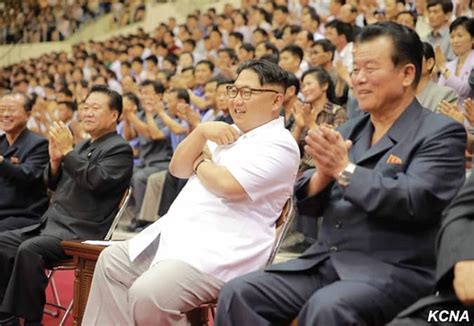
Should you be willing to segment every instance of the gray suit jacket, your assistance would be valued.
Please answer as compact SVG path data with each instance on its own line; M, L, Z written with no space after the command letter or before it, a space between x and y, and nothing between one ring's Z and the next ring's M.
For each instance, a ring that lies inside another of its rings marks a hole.
M298 259L270 267L269 270L289 271L310 269L329 257L342 280L365 282L393 294L397 293L397 287L413 287L413 300L422 293L428 293L434 281L435 258L434 245L442 211L458 191L464 180L464 152L466 141L466 132L461 124L423 108L415 99L379 142L370 147L373 128L368 115L353 119L341 126L340 131L344 138L352 140L353 144L348 156L357 166L349 186L344 189L336 183L332 183L318 195L307 198L305 188L309 175L302 179L297 186L298 208L302 214L324 217L318 241L309 248ZM398 160L399 164L389 163Z
M46 169L45 174L48 187L55 191L48 209L41 219L41 225L32 226L22 229L25 233L41 228L41 234L57 237L64 240L81 239L103 239L117 211L118 206L125 189L129 186L133 171L133 155L131 146L121 137L114 132L105 135L93 142L87 140L77 145L74 150L64 157L60 171L53 178L50 174L50 168Z
M429 109L434 112L437 112L438 104L444 100L455 105L459 97L454 89L436 84L431 81L430 80L428 84L422 92L417 95L417 98L421 105Z

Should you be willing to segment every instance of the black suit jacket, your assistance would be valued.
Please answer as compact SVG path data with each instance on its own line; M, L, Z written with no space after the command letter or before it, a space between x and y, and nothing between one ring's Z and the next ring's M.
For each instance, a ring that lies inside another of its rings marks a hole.
M471 174L463 187L452 202L444 212L442 226L437 239L437 255L436 278L436 286L432 291L437 293L423 298L399 314L398 317L406 317L411 316L415 313L431 307L447 307L451 308L456 306L460 309L464 309L461 303L457 298L454 292L453 286L454 272L453 274L454 266L457 262L467 260L474 260L474 174Z
M93 142L89 140L80 143L69 153L64 157L61 168L55 176L51 176L49 168L45 170L45 177L49 188L55 191L48 209L40 220L42 224L21 229L25 232L36 230L41 226L41 234L57 237L64 240L81 239L103 239L117 211L120 200L125 190L130 184L133 168L133 155L131 147L122 137L113 132L105 135Z
M368 283L392 294L397 293L397 287L411 287L416 295L427 293L434 283L435 255L434 246L436 234L439 228L441 213L458 191L464 180L464 152L466 141L466 133L462 125L444 116L432 113L414 100L379 142L370 147L373 128L368 114L352 120L341 126L340 131L344 138L352 140L353 144L348 156L357 166L349 186L344 189L334 182L318 195L306 199L305 188L309 175L302 179L297 187L298 206L302 214L324 217L318 241L297 259L280 265L275 265L269 270L305 270L310 269L329 257L341 279Z
M27 129L25 129L10 147L5 135L0 136L0 154L5 158L0 165L0 219L15 216L33 218L39 218L44 213L48 206L48 201L46 185L43 180L43 173L49 161L48 146L48 141L44 138L34 133Z

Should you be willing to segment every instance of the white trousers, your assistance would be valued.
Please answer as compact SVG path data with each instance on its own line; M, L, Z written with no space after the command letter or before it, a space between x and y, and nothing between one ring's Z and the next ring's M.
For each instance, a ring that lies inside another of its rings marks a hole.
M138 325L158 325L162 326L175 325L189 325L185 313L204 303L216 299L224 282L210 275L201 272L187 263L177 260L168 260L160 262L149 268L158 247L159 239L157 239L141 254L132 263L128 256L128 242L124 241L106 248L101 254L97 263L88 300L83 319L82 325L87 326L97 325L101 326Z

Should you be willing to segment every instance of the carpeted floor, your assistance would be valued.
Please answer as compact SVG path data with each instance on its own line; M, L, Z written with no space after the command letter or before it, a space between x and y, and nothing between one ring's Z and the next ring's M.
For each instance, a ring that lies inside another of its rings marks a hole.
M74 271L72 270L70 271L62 271L56 272L54 277L55 281L59 294L60 301L62 306L67 306L71 300L73 295L74 275ZM62 318L64 311L59 310L60 314L58 317L53 317L47 314L43 314L43 322L44 326L57 326ZM49 285L46 291L47 297L47 302L53 302L53 297L51 289ZM68 326L72 325L72 311L64 325ZM52 307L47 305L46 308L52 310L56 310Z

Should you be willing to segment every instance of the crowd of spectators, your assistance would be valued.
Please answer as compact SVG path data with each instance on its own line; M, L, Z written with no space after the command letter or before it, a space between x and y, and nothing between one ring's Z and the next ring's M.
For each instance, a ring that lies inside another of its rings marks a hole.
M116 26L122 26L143 20L145 13L145 6L142 0L126 1L121 0L105 1L97 0L89 1L85 0L73 1L45 0L35 0L33 1L7 1L1 10L0 21L0 44L24 43L47 42L61 41L68 38L86 23L92 21L105 14L112 12Z
M381 5L374 1L355 1L334 0L317 2L280 0L260 2L256 0L246 0L238 9L227 3L219 15L213 7L204 12L197 10L187 16L185 21L178 23L173 16L148 33L141 29L134 35L118 36L102 42L89 41L74 45L70 57L65 53L51 53L10 66L1 68L0 90L13 89L27 93L34 98L33 113L29 122L29 128L46 136L53 122L59 120L69 124L78 141L87 136L81 129L79 111L90 86L98 84L107 85L132 101L138 118L134 121L128 113L124 115L123 124L140 130L139 120L147 123L146 113L153 115L161 114L156 120L157 130L166 130L152 137L149 132L137 132L134 143L137 165L145 167L140 178L143 191L137 191L136 205L134 215L138 215L148 176L165 168L173 149L171 148L158 169L146 155L156 156L157 147L149 151L147 143L137 138L144 137L153 142L170 137L168 132L178 129L162 122L163 111L170 107L169 93L177 89L177 94L187 93L191 105L178 110L170 115L184 126L178 134L184 135L201 121L213 120L219 114L214 106L215 87L221 79L235 79L238 65L251 58L266 59L277 63L290 74L293 85L289 87L282 111L287 125L303 150L306 132L316 125L326 125L335 128L346 120L361 114L351 90L352 48L354 38L363 26L380 21L392 20L416 30L424 42L425 55L422 78L417 90L421 103L434 111L445 113L469 127L474 120L472 93L469 78L474 62L472 47L474 25L469 4L460 1L454 6L450 0L420 0L415 3L387 0ZM67 6L45 6L42 11L56 18L54 12L74 12L73 7L81 12L81 20L67 20L70 25L108 10L121 10L122 3L75 2ZM159 96L148 105L143 90L151 83ZM311 159L303 155L300 171L312 167ZM23 3L31 9L21 12L32 15L35 11L31 4ZM141 8L140 2L127 3L137 8ZM216 83L208 83L216 78Z

